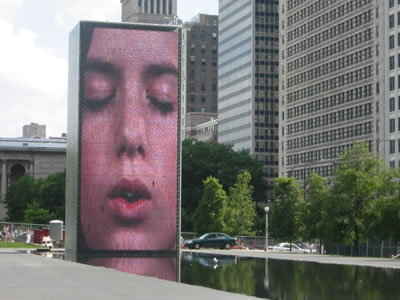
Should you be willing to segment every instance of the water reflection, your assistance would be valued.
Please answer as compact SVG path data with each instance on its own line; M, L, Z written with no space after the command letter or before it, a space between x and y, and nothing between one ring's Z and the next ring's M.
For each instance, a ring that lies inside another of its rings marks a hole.
M138 275L148 276L155 277L166 280L175 281L177 280L176 263L176 258L167 257L123 257L125 258L117 257L99 257L87 259L84 263L95 266L99 266L116 269L120 271Z
M400 289L398 282L400 275L400 270L354 266L320 264L308 262L293 261L225 256L206 255L199 253L183 253L181 267L181 281L188 284L199 285L221 290L271 299L355 299L399 299Z

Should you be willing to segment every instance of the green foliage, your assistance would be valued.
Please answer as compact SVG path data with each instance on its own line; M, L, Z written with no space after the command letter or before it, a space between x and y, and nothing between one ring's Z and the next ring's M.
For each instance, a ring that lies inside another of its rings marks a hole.
M65 171L63 172L50 175L45 179L41 179L35 180L31 175L25 175L18 180L11 183L7 191L5 203L7 208L7 221L16 222L25 222L25 211L28 209L30 214L37 209L37 205L42 209L48 211L48 215L61 220L65 220ZM36 201L35 205L29 208L29 205L34 203ZM39 211L44 217L45 215L43 212ZM38 219L47 219L38 217Z
M371 236L375 236L382 240L391 238L394 241L400 241L400 169L390 169L384 173L381 187L378 192L378 196L376 200L370 207L369 214L370 218L369 227L369 232Z
M39 204L36 201L31 204L28 204L28 208L24 211L24 223L43 224L48 224L50 221L55 219L55 215L51 213L48 209L41 208Z
M8 188L6 196L5 203L7 210L7 221L18 222L22 222L24 219L24 210L27 209L28 205L32 203L38 197L39 189L33 177L29 175L23 175L19 180L12 182Z
M251 157L248 151L234 151L231 145L227 145L214 143L208 143L197 141L193 139L185 139L182 145L182 231L193 231L193 218L194 212L199 203L203 189L202 183L209 175L219 179L219 181L225 189L229 189L229 187L233 186L239 173L248 170L251 175L251 180L250 184L254 187L254 193L253 197L256 202L263 202L265 199L265 193L267 189L267 184L264 177L263 165L257 160Z
M42 183L40 186L39 197L39 202L40 206L48 209L54 215L56 219L64 221L65 217L65 193L66 173L64 169L64 172L57 173L49 175Z
M251 175L246 169L245 171L237 176L237 182L229 190L229 203L225 220L227 226L226 231L227 233L232 235L236 234L243 235L255 235L254 227L256 212L255 203L252 198L253 190L253 186L250 185Z
M224 220L227 207L227 197L226 193L223 189L222 186L216 178L210 176L203 182L204 186L203 194L198 206L194 213L194 229L197 233L201 234L207 232L221 232L225 230L225 224Z
M302 202L302 192L299 187L294 178L281 177L276 179L275 200L272 207L271 222L270 230L273 237L286 241L292 242L299 236L300 230L300 224L299 220L300 216L300 209Z
M301 235L304 241L312 241L317 239L322 240L325 238L325 230L323 222L323 208L324 204L329 198L329 194L327 182L327 179L320 176L316 173L311 173L307 181L307 189L304 199L303 205L301 205L300 213L301 229Z
M341 158L340 164L336 171L336 181L333 190L333 196L332 200L336 206L336 212L341 214L333 214L331 212L324 214L327 219L324 223L330 222L333 226L343 229L342 236L337 236L343 241L348 242L352 241L354 243L355 255L357 255L359 242L367 237L367 229L369 218L369 214L368 209L376 198L376 192L381 184L383 169L381 162L370 152L365 144L356 144L353 148L344 154Z

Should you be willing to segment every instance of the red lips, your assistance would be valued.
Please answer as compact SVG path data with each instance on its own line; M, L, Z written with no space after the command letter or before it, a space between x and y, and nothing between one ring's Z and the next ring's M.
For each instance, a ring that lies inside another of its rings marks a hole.
M141 221L146 218L151 210L151 201L152 196L144 182L139 179L130 180L126 179L121 179L112 189L109 194L108 208L111 212L112 216L122 223L136 223Z

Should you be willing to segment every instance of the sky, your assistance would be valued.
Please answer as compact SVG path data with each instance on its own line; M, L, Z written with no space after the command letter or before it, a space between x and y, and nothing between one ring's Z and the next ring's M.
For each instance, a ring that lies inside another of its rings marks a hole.
M121 7L120 0L0 0L0 35L1 39L0 54L0 137L22 137L22 126L32 122L46 125L47 137L58 137L67 132L67 97L68 75L68 34L80 20L114 21L119 22L121 18ZM218 0L178 0L178 17L187 22L198 13L218 14Z

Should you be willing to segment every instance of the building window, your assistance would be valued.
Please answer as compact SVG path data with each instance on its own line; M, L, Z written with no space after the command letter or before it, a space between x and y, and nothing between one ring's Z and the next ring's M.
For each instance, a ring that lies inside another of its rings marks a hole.
M212 59L212 66L217 66L217 59L218 58L214 57ZM399 55L400 57L400 54Z
M397 15L397 25L400 25L400 12L398 12ZM398 4L399 4L399 0L398 0Z
M389 0L389 8L393 8L394 6L394 0Z
M396 153L395 152L395 141L394 140L390 140L390 154Z
M196 96L194 95L190 95L189 99L190 97L190 102L195 102L196 98Z
M189 75L190 80L195 80L195 71L196 70L192 69L190 71L190 77Z
M206 50L206 47L203 43L201 46L201 54L205 54Z
M215 92L217 91L217 84L212 84L212 91Z
M389 99L389 111L391 112L395 111L395 98L393 97Z
M397 36L398 40L397 41L397 46L400 46L400 33L398 33Z
M204 103L206 102L206 97L204 96L201 97L201 102Z
M203 58L201 60L201 65L205 66L206 64L206 60L207 59Z
M394 133L395 131L395 120L393 117L391 120L390 118L389 125L389 129L390 133Z
M395 161L390 161L390 168L395 168Z
M392 91L395 89L395 77L393 76L389 78L389 90Z
M212 54L217 54L217 47L218 46L214 45L212 47Z
M206 80L206 71L205 70L201 70L201 80Z
M400 131L400 116L398 119L398 131Z
M213 40L216 40L217 38L217 33L215 32L213 32L212 35Z
M394 35L390 35L389 38L389 49L393 49L394 47L394 43L395 45L394 40Z
M392 70L395 68L395 56L390 56L389 59L389 69Z
M206 33L207 32L203 31L201 33L201 40L205 41L206 39Z
M393 28L394 26L394 14L393 14L389 16L389 28Z
M205 91L206 89L206 85L205 84L201 84L201 91Z

